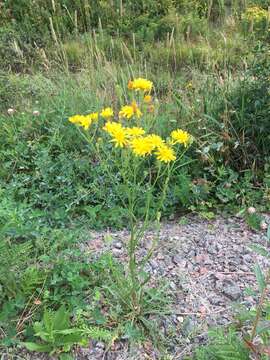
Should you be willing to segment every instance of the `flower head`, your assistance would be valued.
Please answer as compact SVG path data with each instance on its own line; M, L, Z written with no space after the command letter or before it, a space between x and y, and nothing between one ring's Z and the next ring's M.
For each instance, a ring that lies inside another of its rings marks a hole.
M103 130L110 134L110 136L114 139L110 140L115 143L115 147L124 147L128 142L127 135L125 130L120 123L107 121L109 122L104 125Z
M148 104L152 102L152 96L150 95L145 95L144 97L144 101L147 105Z
M115 145L115 147L119 147L123 148L128 143L126 133L124 128L118 128L118 129L114 131L112 135L113 139L111 140Z
M150 155L153 150L152 144L145 138L143 137L138 137L140 138L135 138L131 140L129 144L132 150L135 155L145 157L143 156Z
M122 129L122 125L120 123L108 121L104 126L103 129L105 131L111 135L112 135L120 129Z
M113 109L109 107L105 108L101 111L101 113L100 114L103 118L108 119L112 117L113 117L114 113L113 114Z
M92 123L92 119L88 116L80 115L75 115L71 117L69 117L69 120L70 122L83 127L86 131L90 127Z
M15 111L13 108L9 108L7 111L8 115L13 115Z
M182 144L186 147L190 143L191 139L191 135L187 132L180 129L178 129L171 132L172 143L175 144L177 143Z
M159 146L156 152L157 159L162 162L168 163L172 161L176 160L176 157L174 152L172 148L165 144L161 144L163 145Z
M98 112L93 112L95 113L91 113L87 115L86 116L90 118L93 122L98 120L99 115Z
M119 117L123 117L129 119L130 119L134 116L136 116L138 118L140 118L142 115L142 113L138 107L137 103L134 100L131 105L126 105L122 107L119 113Z
M141 136L145 134L145 130L140 127L134 127L130 128L126 128L125 131L127 136L132 137L137 137Z
M164 140L158 135L154 134L151 134L146 136L146 140L150 143L153 149L153 150L164 144Z
M139 108L136 102L137 101L132 101L132 104L131 105L133 109L133 113L135 114L137 118L140 118L142 115L142 113Z
M128 86L129 89L131 90L140 91L140 90L144 92L150 92L152 88L153 84L152 82L146 79L141 78L137 78L132 81L129 81Z

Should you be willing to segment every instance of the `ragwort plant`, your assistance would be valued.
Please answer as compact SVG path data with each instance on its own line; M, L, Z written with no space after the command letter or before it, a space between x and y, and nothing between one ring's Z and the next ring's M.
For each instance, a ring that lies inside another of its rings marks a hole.
M151 257L157 244L159 231L159 222L167 193L170 179L174 171L185 165L181 160L192 142L192 136L187 132L181 129L174 130L166 140L155 133L159 127L159 117L152 98L150 94L153 86L153 82L140 78L128 82L128 94L131 99L129 105L123 105L116 117L116 110L108 106L101 111L85 115L75 115L70 117L69 121L75 124L89 145L96 162L102 166L112 180L111 186L127 211L128 224L130 232L129 240L127 245L128 259L128 282L129 294L128 305L132 322L138 319L143 312L143 303L145 292L145 285L150 281L150 275L144 271L145 265ZM153 221L156 225L156 235L150 247L144 257L139 259L136 252L146 230ZM113 175L116 172L121 180L121 187L115 187ZM143 191L144 205L141 204L142 199L141 191Z

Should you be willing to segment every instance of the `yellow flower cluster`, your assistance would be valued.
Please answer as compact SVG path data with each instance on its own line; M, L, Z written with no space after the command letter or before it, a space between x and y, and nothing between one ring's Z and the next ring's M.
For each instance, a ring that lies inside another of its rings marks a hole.
M153 84L151 81L143 78L135 78L132 82L131 79L128 83L128 88L131 90L147 92L149 92L152 90Z
M75 115L69 118L69 121L77 125L81 126L86 130L88 130L92 123L98 120L98 113L91 113L87 115Z
M106 107L99 113L97 112L86 115L75 115L69 118L69 121L82 127L86 130L90 127L93 122L98 120L99 116L106 120L103 130L111 136L111 141L115 147L130 149L134 155L142 157L153 155L160 161L166 163L176 160L176 155L172 145L181 144L186 147L190 144L192 139L189 133L180 129L175 130L171 132L171 139L165 142L159 135L153 134L146 134L146 131L141 127L134 126L132 127L124 127L121 122L113 121L114 113L113 109L110 107ZM149 94L153 85L151 81L142 78L138 78L129 82L128 87L135 91L141 91L145 93L144 95L143 102L151 107L152 98ZM143 115L136 102L134 101L129 105L123 106L119 112L119 119L124 118L128 120L132 119L134 117L139 118Z
M172 147L162 139L159 135L153 134L145 135L145 130L139 127L135 127L129 128L123 127L122 124L115 122L107 122L103 128L112 138L111 142L112 141L115 145L115 147L127 147L131 149L134 155L144 157L150 155L155 154L158 160L162 162L168 163L175 160L176 156L174 151ZM173 145L178 143L182 144L186 147L191 141L191 136L185 131L179 129L172 132L171 135L172 138L171 143Z
M269 19L269 15L268 11L261 8L257 6L251 6L250 8L249 6L243 15L243 19L248 21L251 22L259 23L260 22Z

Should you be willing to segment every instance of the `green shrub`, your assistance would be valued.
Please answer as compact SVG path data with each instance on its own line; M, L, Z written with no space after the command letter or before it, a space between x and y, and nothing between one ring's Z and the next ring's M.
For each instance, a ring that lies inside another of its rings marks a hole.
M254 166L263 166L265 158L270 156L270 124L268 120L270 108L269 97L269 86L270 64L266 55L258 53L256 62L245 74L243 78L229 93L227 97L227 103L222 106L226 107L220 110L221 115L220 118L225 117L227 121L225 132L228 131L226 144L228 148L231 165L236 168L243 169Z

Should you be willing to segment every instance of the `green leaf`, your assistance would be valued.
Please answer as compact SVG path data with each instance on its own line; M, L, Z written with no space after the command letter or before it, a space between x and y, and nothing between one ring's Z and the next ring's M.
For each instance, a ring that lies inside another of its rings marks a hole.
M44 326L48 333L51 334L52 332L53 324L52 320L52 316L48 310L47 309L44 311L43 320Z
M43 326L43 324L39 322L35 322L37 323L34 323L33 327L35 334L35 336L39 337L46 342L49 342L51 333L49 334L45 329Z
M64 345L72 346L74 344L78 344L82 339L82 334L80 333L75 333L73 334L65 335L63 338L59 339L59 344Z
M270 258L270 254L269 251L262 246L257 244L249 246L250 248L251 249L257 253L258 254L265 257Z
M81 333L81 330L76 328L71 328L71 329L55 330L54 333L56 334L65 335L76 334Z
M259 264L256 264L254 269L256 276L260 292L262 293L264 290L266 286L265 278L263 273L261 269Z
M69 313L64 306L61 306L56 312L54 315L53 322L53 329L56 330L64 330L69 328L70 326L70 315Z
M43 352L48 352L48 353L52 351L53 349L54 348L50 345L46 344L41 344L29 342L24 342L20 344L24 345L28 350L32 351Z

